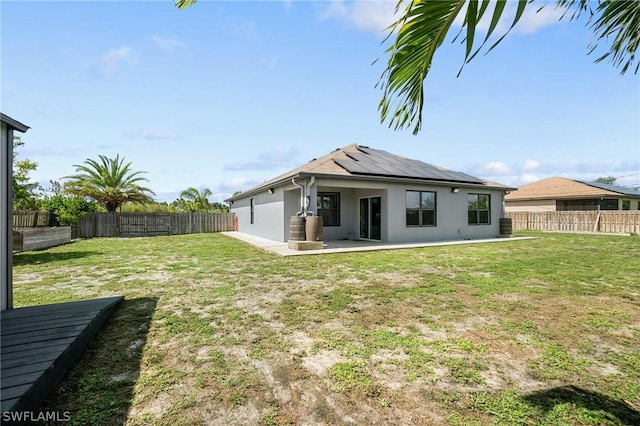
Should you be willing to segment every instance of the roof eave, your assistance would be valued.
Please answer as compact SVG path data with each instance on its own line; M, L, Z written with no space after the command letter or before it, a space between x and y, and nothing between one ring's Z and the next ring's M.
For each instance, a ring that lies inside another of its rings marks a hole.
M432 184L451 187L482 188L503 190L508 191L512 191L517 188L500 185L492 185L485 183L477 183L446 180L442 180L419 178L395 177L391 176L371 175L357 174L359 175L343 175L323 174L304 172L300 172L299 176L309 177L313 176L317 178L345 179L350 180L373 181L378 181L398 183L421 183Z
M3 113L0 113L0 120L4 123L6 124L13 129L23 133L27 131L30 127L10 117Z
M408 178L372 175L345 175L329 174L306 172L300 172L273 182L258 186L224 200L226 202L230 202L256 194L268 189L282 186L288 183L293 179L301 177L311 177L329 179L338 179L383 182L419 184L430 184L450 187L473 188L480 188L507 191L513 191L517 188L501 185L495 185L484 183L477 183L419 178Z
M238 199L245 198L248 196L254 195L270 188L275 188L283 185L298 177L302 177L302 173L297 173L286 177L274 182L265 183L249 189L238 194L234 196L228 198L223 201L227 202L227 203L235 201Z

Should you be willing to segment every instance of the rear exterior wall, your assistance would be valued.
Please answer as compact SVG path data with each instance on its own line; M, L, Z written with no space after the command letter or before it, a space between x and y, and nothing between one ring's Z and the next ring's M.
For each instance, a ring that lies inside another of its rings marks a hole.
M499 222L503 215L503 201L504 191L481 188L467 189L459 186L457 194L452 192L452 187L429 185L391 185L387 191L388 197L387 205L389 206L387 213L389 224L388 242L393 243L493 238L499 236ZM406 225L406 191L427 191L436 193L436 225L419 227ZM468 220L468 194L490 194L490 223L481 225L469 225Z
M284 229L284 222L282 218L284 209L284 192L282 188L275 188L272 195L267 190L249 197L240 199L233 202L230 209L232 213L235 213L238 220L238 231L244 233L257 236L263 238L278 241L283 241ZM252 222L251 215L251 200L253 200L254 209Z
M381 242L395 243L492 238L499 236L499 221L503 216L503 201L504 191L481 188L468 189L460 187L458 193L453 193L451 186L373 182L339 179L318 179L311 194L309 210L315 213L316 208L315 201L317 192L336 192L340 194L340 224L336 226L327 226L323 228L324 240L359 239L360 198L381 197L382 216L381 233ZM239 232L245 233L284 243L289 237L289 219L299 210L300 200L300 190L292 185L275 188L273 195L265 191L233 202L230 210L238 216ZM436 192L436 225L419 227L406 225L406 193L408 190ZM469 193L490 194L490 223L486 225L468 225L468 197ZM251 223L250 200L254 200L253 224Z

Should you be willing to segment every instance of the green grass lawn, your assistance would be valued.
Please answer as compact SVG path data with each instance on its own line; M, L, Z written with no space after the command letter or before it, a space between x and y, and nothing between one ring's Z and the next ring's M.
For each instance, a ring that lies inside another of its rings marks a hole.
M65 380L44 405L47 410L72 411L72 424L180 425L185 424L449 424L453 425L518 424L640 424L640 237L556 234L539 234L540 239L499 243L315 256L278 257L217 233L196 235L129 239L92 239L43 251L16 254L14 272L15 305L21 306L117 295L126 298Z

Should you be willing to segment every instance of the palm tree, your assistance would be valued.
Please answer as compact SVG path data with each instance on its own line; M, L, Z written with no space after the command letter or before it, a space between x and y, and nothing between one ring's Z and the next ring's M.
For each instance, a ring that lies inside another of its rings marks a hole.
M123 204L129 202L143 204L154 202L148 194L156 194L148 188L139 185L138 183L149 180L139 175L147 172L139 171L131 172L131 162L125 164L118 154L114 160L100 154L99 161L88 159L81 165L74 165L77 174L63 178L68 180L65 184L65 188L69 193L90 198L94 200L110 212L114 212Z
M464 34L465 54L463 65L473 59L486 44L500 22L504 21L506 0L398 0L396 11L404 7L397 21L389 27L389 38L395 34L395 40L387 50L389 59L380 79L379 86L383 93L379 106L381 122L389 120L389 126L397 130L413 127L413 133L417 134L421 128L424 97L424 81L430 70L435 52L442 44L459 16L465 18L458 36ZM589 48L589 53L593 53L600 42L611 45L608 51L596 58L595 63L608 58L615 67L621 67L622 74L632 67L637 74L640 64L635 56L640 40L640 2L636 0L600 0L596 3L589 0L556 0L556 6L564 11L560 19L576 20L582 13L589 12L588 24L594 32L594 41ZM527 7L538 7L537 12L553 3L532 5L533 0L517 0L516 12L506 32L487 49L487 53L503 40L506 35L519 21ZM491 17L487 32L477 48L475 36L478 24L484 16ZM175 5L181 9L195 4L197 0L175 0Z
M190 187L180 193L179 205L186 211L191 212L201 212L209 210L210 204L208 197L214 193L208 188L202 186L199 190L193 187Z

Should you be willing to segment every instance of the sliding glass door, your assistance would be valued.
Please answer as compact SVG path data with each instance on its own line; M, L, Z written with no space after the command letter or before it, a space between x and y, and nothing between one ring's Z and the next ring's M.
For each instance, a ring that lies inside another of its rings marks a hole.
M360 207L359 211L360 215L360 238L362 239L381 240L381 197L369 197L367 198L360 198Z

